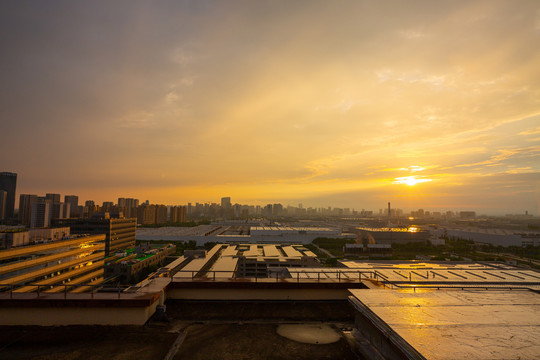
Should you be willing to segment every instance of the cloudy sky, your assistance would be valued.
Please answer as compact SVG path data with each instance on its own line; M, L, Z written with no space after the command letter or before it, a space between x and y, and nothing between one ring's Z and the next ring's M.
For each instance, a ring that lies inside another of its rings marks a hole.
M194 1L48 1L0 2L0 145L0 170L19 173L17 193L59 192L79 195L82 200L115 201L118 196L135 197L157 203L214 202L231 195L233 202L257 204L272 202L378 210L391 200L395 208L466 209L490 213L538 213L540 201L540 1Z

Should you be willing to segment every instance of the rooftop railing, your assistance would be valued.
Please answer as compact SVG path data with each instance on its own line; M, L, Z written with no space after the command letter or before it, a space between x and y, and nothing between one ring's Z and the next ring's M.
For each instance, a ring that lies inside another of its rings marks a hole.
M366 281L374 281L384 287L394 289L488 289L492 290L497 289L513 290L522 289L533 289L538 290L540 287L540 283L536 284L526 283L521 284L517 283L512 283L484 282L476 283L449 281L442 280L435 283L422 283L410 278L397 282L392 281L384 274L376 270L356 270L352 269L326 270L321 269L313 270L309 270L309 268L288 269L288 271L279 272L279 271L267 273L264 269L257 270L252 268L249 276L238 276L239 271L224 271L214 270L206 271L202 275L200 271L180 270L169 276L180 281L184 280L202 282L208 281L213 282L293 282L301 283L328 282L352 283ZM421 278L425 280L427 278L422 275Z
M220 270L211 270L201 273L201 271L181 270L176 271L170 276L179 279L188 279L192 281L249 281L256 282L263 281L267 282L274 281L318 282L328 281L333 282L359 282L370 279L377 278L377 274L372 271L344 269L334 270L309 270L309 268L302 268L296 271L291 269L282 272L278 271L268 273L267 269L253 267L245 271L251 274L251 276L244 276L237 274L242 271Z

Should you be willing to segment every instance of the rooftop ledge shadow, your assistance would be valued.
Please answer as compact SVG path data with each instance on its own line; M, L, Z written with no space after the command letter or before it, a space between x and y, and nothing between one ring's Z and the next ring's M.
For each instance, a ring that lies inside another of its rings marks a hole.
M352 281L298 281L295 279L282 280L278 281L272 279L244 280L219 281L207 280L193 280L189 279L183 280L175 279L168 285L167 289L194 289L246 289L348 289L352 288L359 289L367 289L368 287L364 282Z

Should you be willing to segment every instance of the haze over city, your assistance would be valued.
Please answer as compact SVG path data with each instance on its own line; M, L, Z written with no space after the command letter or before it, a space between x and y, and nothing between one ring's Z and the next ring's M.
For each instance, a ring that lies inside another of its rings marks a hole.
M283 203L379 210L389 201L402 209L468 209L491 214L524 213L539 215L540 196L540 5L538 1L367 2L283 1L262 2L242 1L227 2L195 1L149 3L139 1L93 2L4 2L0 3L1 91L0 161L3 170L19 173L17 193L39 194L50 193L75 194L98 203L122 196L149 199L154 203L217 202L223 196L231 196L236 202L252 204Z

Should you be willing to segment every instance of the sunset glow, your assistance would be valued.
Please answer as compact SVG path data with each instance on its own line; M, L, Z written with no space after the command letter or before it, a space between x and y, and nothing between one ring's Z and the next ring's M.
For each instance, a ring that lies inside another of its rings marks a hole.
M416 176L409 176L405 177L399 177L395 179L397 180L393 182L396 184L405 184L411 186L421 183L432 181L431 179L427 179L419 178Z
M259 204L275 203L379 209L389 201L401 208L473 209L490 213L538 213L540 192L540 10L538 1L489 1L343 2L340 6L328 1L264 2L238 1L173 2L158 6L135 1L124 7L105 2L98 6L92 2L36 3L31 8L17 2L4 2L0 16L5 35L0 38L3 51L0 144L11 151L0 151L1 166L19 174L18 193L77 193L81 199L93 199L98 203L124 196L168 205L218 201L222 196L232 196L233 202Z

